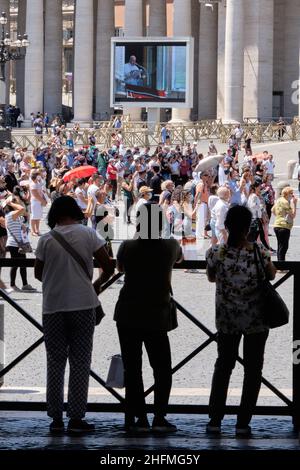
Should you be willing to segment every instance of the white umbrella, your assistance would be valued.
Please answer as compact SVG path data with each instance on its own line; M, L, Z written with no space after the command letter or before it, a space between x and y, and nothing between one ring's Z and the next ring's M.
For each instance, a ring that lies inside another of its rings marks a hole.
M194 171L197 172L202 172L214 167L215 167L224 159L224 155L212 155L214 156L209 156L201 160L195 168Z

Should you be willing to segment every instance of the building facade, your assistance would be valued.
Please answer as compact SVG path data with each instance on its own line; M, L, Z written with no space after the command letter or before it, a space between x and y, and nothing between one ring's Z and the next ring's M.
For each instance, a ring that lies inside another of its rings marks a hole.
M28 33L30 43L25 60L12 65L9 73L10 91L9 101L16 102L28 120L32 112L47 112L51 115L72 112L75 121L89 124L93 120L107 120L114 111L110 106L110 39L114 36L190 36L194 38L194 96L192 109L172 109L172 120L179 121L220 118L227 122L251 118L267 120L281 116L292 118L299 115L298 95L300 28L300 0L223 0L211 2L193 0L0 0L1 11L10 11L10 25L13 38L18 33ZM132 119L141 120L141 108L123 109L124 114L129 113ZM167 117L151 107L148 112L163 120Z

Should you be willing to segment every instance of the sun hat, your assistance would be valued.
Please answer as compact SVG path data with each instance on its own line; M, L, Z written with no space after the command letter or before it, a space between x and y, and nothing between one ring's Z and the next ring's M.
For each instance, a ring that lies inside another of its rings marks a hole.
M147 186L142 186L141 188L140 186L139 193L141 195L143 195L148 193L153 192L153 190Z

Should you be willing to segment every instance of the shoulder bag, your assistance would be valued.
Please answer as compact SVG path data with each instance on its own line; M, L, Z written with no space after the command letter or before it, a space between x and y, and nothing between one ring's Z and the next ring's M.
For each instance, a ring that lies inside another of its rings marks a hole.
M18 252L21 254L32 253L33 251L31 244L28 242L19 241L8 227L7 228L7 229L10 234L18 245Z
M122 358L123 357L119 354L112 356L110 365L106 382L106 386L112 388L124 388L125 384L124 383L124 367Z
M277 291L268 279L261 252L257 244L254 242L254 254L255 262L257 270L259 286L262 301L263 317L265 322L271 329L279 327L284 325L288 323L289 319L289 311L285 303ZM261 274L261 271L259 267L259 263L261 266L264 274L264 278Z
M61 234L54 230L53 230L48 233L73 257L73 258L81 267L90 281L92 282L88 269L84 260L81 256L65 239ZM96 316L96 325L99 325L102 319L105 315L101 304L95 308Z

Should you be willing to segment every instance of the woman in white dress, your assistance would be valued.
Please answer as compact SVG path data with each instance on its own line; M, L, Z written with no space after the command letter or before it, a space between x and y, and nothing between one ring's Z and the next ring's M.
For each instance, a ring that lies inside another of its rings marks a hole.
M40 222L42 218L43 213L43 209L47 204L47 202L43 190L43 186L41 178L39 172L33 171L31 175L30 187L31 201L31 232L33 236L39 236L40 234L39 230L40 226Z

